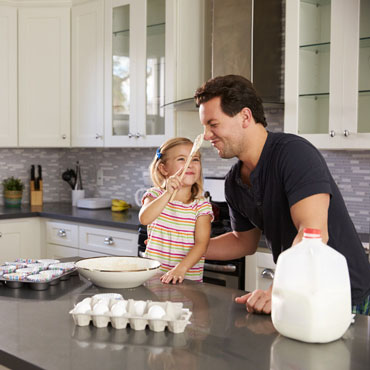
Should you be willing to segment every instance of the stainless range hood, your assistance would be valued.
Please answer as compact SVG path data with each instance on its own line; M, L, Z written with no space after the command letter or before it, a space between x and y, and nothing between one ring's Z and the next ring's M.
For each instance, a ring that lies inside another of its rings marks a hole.
M265 106L282 105L283 89L282 61L283 49L283 43L282 39L283 29L282 21L283 17L283 0L207 0L208 13L205 22L211 36L212 47L210 48L212 77L230 74L238 74L252 80L257 91L262 98ZM193 97L166 104L164 107L171 107L180 111L192 111L197 110Z

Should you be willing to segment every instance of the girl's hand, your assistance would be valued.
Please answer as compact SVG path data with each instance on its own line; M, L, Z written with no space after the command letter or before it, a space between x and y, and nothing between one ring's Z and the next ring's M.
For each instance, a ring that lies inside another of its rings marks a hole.
M187 269L179 265L176 266L176 267L169 271L165 274L161 276L160 281L163 283L167 284L171 282L174 284L183 282Z
M175 190L179 190L181 188L182 184L180 179L180 175L183 169L184 168L180 168L175 174L171 176L166 179L166 191L171 195L173 194Z

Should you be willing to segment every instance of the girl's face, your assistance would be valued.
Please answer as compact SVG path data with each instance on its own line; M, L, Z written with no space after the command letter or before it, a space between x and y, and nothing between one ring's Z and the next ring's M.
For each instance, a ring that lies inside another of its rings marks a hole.
M181 144L183 145L178 145L168 150L166 154L166 160L160 168L163 175L167 178L175 174L179 169L183 168L190 153L192 148L192 144ZM197 182L200 177L201 171L201 166L200 157L198 153L193 156L193 157L187 170L186 171L182 181L184 185L188 185L190 186Z

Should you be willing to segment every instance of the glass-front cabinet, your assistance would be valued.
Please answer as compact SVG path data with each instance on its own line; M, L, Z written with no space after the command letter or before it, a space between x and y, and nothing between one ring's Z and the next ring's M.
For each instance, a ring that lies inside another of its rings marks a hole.
M370 148L370 0L286 0L285 109L284 131L304 136L320 149L347 149Z
M105 23L105 140L107 146L158 146L167 138L174 135L173 111L162 109L164 102L173 99L174 87L174 55L172 51L174 39L173 14L174 0L106 0Z

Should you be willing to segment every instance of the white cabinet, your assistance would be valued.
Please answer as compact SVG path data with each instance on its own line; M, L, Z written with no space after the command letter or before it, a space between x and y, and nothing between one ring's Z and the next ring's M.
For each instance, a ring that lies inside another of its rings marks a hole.
M174 101L175 42L174 21L176 0L105 0L105 138L105 146L114 146L136 147L145 146L159 146L167 138L173 136L174 130L173 110L161 108L165 101Z
M0 221L0 263L3 263L7 261L13 261L17 258L35 258L33 259L41 258L40 229L40 222L39 218L26 218L28 219L6 220Z
M257 251L256 253L250 256L245 256L245 290L250 292L257 289L267 290L271 285L273 281L274 274L276 266L273 261L272 254L268 251Z
M19 92L19 145L26 147L65 147L70 145L70 9L54 7L46 8L38 8L18 8L18 26Z
M98 147L104 145L104 117L103 113L104 103L104 91L103 87L104 79L104 0L96 0L80 4L72 7L72 44L71 48L72 58L72 82L71 95L72 109L71 132L72 146L77 147Z
M138 252L138 236L136 231L120 231L117 229L110 229L95 227L79 226L79 241L80 251L83 250L101 254L112 255L137 256Z
M17 90L17 8L0 5L0 146L10 147L17 146L18 140L18 129L17 125L18 119Z
M45 220L46 229L47 257L52 258L74 257L78 256L83 257L91 257L107 255L138 256L138 236L137 231L125 230L114 228L105 227L52 220Z
M286 0L285 89L285 131L301 135L321 149L368 149L370 145L370 37L370 2L366 0L334 0Z
M46 233L47 253L46 251L47 258L53 258L74 257L78 256L78 227L76 224L64 222L54 221L46 221Z

